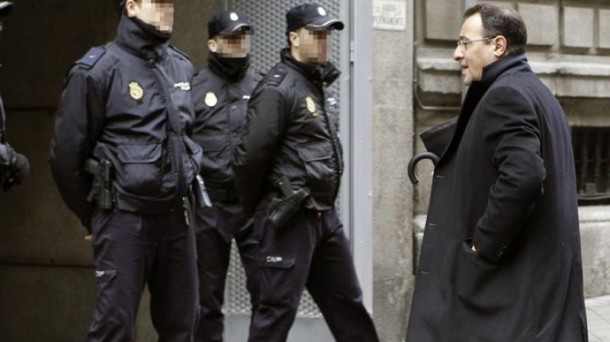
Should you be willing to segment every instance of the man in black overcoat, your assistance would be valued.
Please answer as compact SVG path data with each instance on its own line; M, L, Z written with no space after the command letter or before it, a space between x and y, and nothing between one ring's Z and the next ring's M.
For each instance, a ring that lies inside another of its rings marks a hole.
M478 341L525 341L574 342L587 341L587 326L584 302L575 170L568 121L557 100L532 71L524 54L527 37L525 24L515 10L480 3L467 10L453 58L460 64L463 81L469 88L451 140L446 143L435 171L428 216L407 334L409 342ZM437 142L426 141L426 146L438 146Z

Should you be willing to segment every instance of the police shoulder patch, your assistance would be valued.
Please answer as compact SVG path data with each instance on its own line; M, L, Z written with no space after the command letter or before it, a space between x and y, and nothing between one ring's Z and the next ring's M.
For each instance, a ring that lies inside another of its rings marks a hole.
M76 64L85 69L89 69L93 68L96 64L106 52L105 46L97 46L99 47L94 47L89 50L81 59L76 62Z

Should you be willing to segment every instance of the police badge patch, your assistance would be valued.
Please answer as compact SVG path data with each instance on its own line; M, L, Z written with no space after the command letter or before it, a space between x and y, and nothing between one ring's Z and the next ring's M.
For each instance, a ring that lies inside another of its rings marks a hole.
M144 95L144 91L140 84L134 81L129 83L129 93L132 99L137 100L135 101L140 101L143 99Z
M306 105L308 110L311 114L314 117L318 116L316 104L312 98L308 96L307 98L306 96Z

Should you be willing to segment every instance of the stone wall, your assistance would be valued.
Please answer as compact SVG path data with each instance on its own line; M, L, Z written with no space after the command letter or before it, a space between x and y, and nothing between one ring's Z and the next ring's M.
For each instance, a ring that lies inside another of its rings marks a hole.
M374 319L382 341L403 341L406 330L407 315L414 283L412 264L412 232L411 217L413 208L412 197L412 188L406 174L406 166L412 155L413 133L412 75L413 37L413 2L409 0L392 2L406 9L406 28L402 30L389 30L375 29L373 33L373 69L374 139L373 162L374 172L373 195L373 232L374 256L373 261L374 285Z

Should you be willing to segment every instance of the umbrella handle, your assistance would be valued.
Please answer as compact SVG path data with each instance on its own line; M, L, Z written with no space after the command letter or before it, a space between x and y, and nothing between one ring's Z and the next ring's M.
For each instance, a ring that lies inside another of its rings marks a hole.
M408 164L408 174L409 178L413 184L416 184L420 181L415 171L415 167L418 162L424 159L430 159L435 166L440 158L437 155L431 152L423 152L418 154L411 159Z

